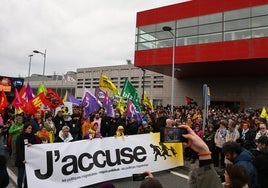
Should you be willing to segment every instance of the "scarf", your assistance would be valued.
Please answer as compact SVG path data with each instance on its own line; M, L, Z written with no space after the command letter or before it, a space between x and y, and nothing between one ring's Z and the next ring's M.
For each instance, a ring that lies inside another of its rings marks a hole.
M246 137L246 133L250 130L248 129L244 130L243 128L242 133L242 138L244 141Z
M227 133L227 129L225 128L220 128L219 130L220 136L221 138L225 138Z
M64 142L69 142L73 140L73 138L71 134L69 133L68 132L68 136L65 136L62 131L60 131L59 136L63 141Z

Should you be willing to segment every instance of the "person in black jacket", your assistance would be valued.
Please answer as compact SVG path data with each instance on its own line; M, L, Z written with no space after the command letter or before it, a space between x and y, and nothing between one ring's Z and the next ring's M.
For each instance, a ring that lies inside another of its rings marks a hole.
M253 162L253 164L257 170L259 187L262 188L268 187L268 150L268 137L264 136L261 136L257 141L257 146L259 150L259 152L255 158Z
M23 180L24 182L24 188L27 188L27 183L25 171L25 162L26 164L25 157L25 146L31 146L32 144L36 144L37 142L35 135L33 133L33 125L30 123L32 122L26 122L23 129L22 133L18 136L16 143L17 154L16 157L16 166L18 167L18 171L17 182L18 188L22 188L22 186ZM25 174L25 178L24 175L24 173ZM24 180L23 179L24 176Z
M81 139L81 125L80 118L77 116L71 116L70 119L70 121L65 121L67 126L70 128L70 132L73 138L73 141L77 141L77 140Z
M166 122L167 118L165 111L161 110L163 111L160 111L157 119L156 122L154 129L154 132L160 132L162 128L166 126Z
M0 188L2 188L6 187L9 183L9 176L7 171L6 160L4 148L3 141L3 136L4 138L3 133L1 128L0 130Z
M54 135L58 135L60 131L61 131L63 126L65 126L65 122L63 116L63 112L60 110L59 110L56 115L53 119L52 121L54 122L56 129L56 134Z
M125 124L121 117L121 114L118 112L116 112L115 115L115 117L111 119L110 124L109 134L107 135L112 136L116 135L116 133L118 126L123 126L125 129Z

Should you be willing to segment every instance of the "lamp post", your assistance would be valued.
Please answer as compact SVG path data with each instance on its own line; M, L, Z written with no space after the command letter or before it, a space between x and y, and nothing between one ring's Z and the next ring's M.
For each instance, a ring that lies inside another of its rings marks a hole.
M31 64L31 59L33 55L31 53L29 56L29 62L28 75L28 85L29 83L30 74Z
M173 115L174 98L174 82L175 66L175 48L176 42L175 37L175 33L172 32L172 28L169 26L165 26L162 28L164 32L165 31L166 31L170 33L173 37L173 41L172 56L172 72L171 87L171 115Z
M43 68L43 83L44 81L45 71L46 57L46 48L44 52L44 53L37 50L32 51L35 53L38 53L42 55L43 55L44 59Z
M143 71L142 84L142 100L141 101L143 105L144 99L145 85L145 76L146 70L142 68L141 70Z

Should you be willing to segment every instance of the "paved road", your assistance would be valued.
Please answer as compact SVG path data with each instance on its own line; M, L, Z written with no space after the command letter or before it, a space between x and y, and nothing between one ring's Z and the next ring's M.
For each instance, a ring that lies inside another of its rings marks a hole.
M154 176L162 183L163 187L170 188L187 188L189 187L187 183L188 180L185 178L188 178L188 176L183 174L187 171L177 168L170 172L169 170L160 172L154 173ZM139 181L132 181L132 178L126 178L124 179L123 179L111 181L115 186L117 188L137 188L139 187L141 182ZM101 184L97 184L95 185L87 186L84 188L99 188L97 187ZM182 176L174 175L176 174L180 174ZM175 174L173 173L171 172L175 172Z

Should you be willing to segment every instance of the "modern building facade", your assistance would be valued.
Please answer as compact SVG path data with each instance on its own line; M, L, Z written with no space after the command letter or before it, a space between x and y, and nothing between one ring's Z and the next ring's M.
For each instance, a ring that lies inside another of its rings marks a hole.
M268 82L267 84L268 73L268 0L239 0L233 1L217 0L194 0L186 2L172 5L144 11L137 13L136 30L136 43L134 65L144 69L175 77L174 91L175 95L174 102L175 105L180 105L185 103L185 96L189 96L201 103L202 99L202 87L204 83L210 87L212 104L220 104L229 103L237 105L241 108L249 108L247 107L260 108L268 104ZM166 94L171 94L169 89Z
M76 83L76 72L70 71L63 75L45 75L45 76L37 74L33 74L29 77L26 77L24 83L24 85L27 85L28 81L34 93L37 93L37 90L40 84L42 83L47 87L45 88L50 88L57 92L58 95L62 97L65 95L66 91L72 93L70 94L75 95Z
M152 99L154 105L163 105L170 104L170 95L165 92L170 90L170 77L162 74L147 70L142 69L138 67L135 67L133 64L129 63L125 65L109 66L99 67L81 68L77 69L77 81L76 92L75 96L80 100L82 99L85 88L94 94L95 88L99 86L99 82L101 74L106 75L117 87L121 91L124 84L125 78L128 78L132 84L137 90L141 99L143 92L146 92L150 99Z

